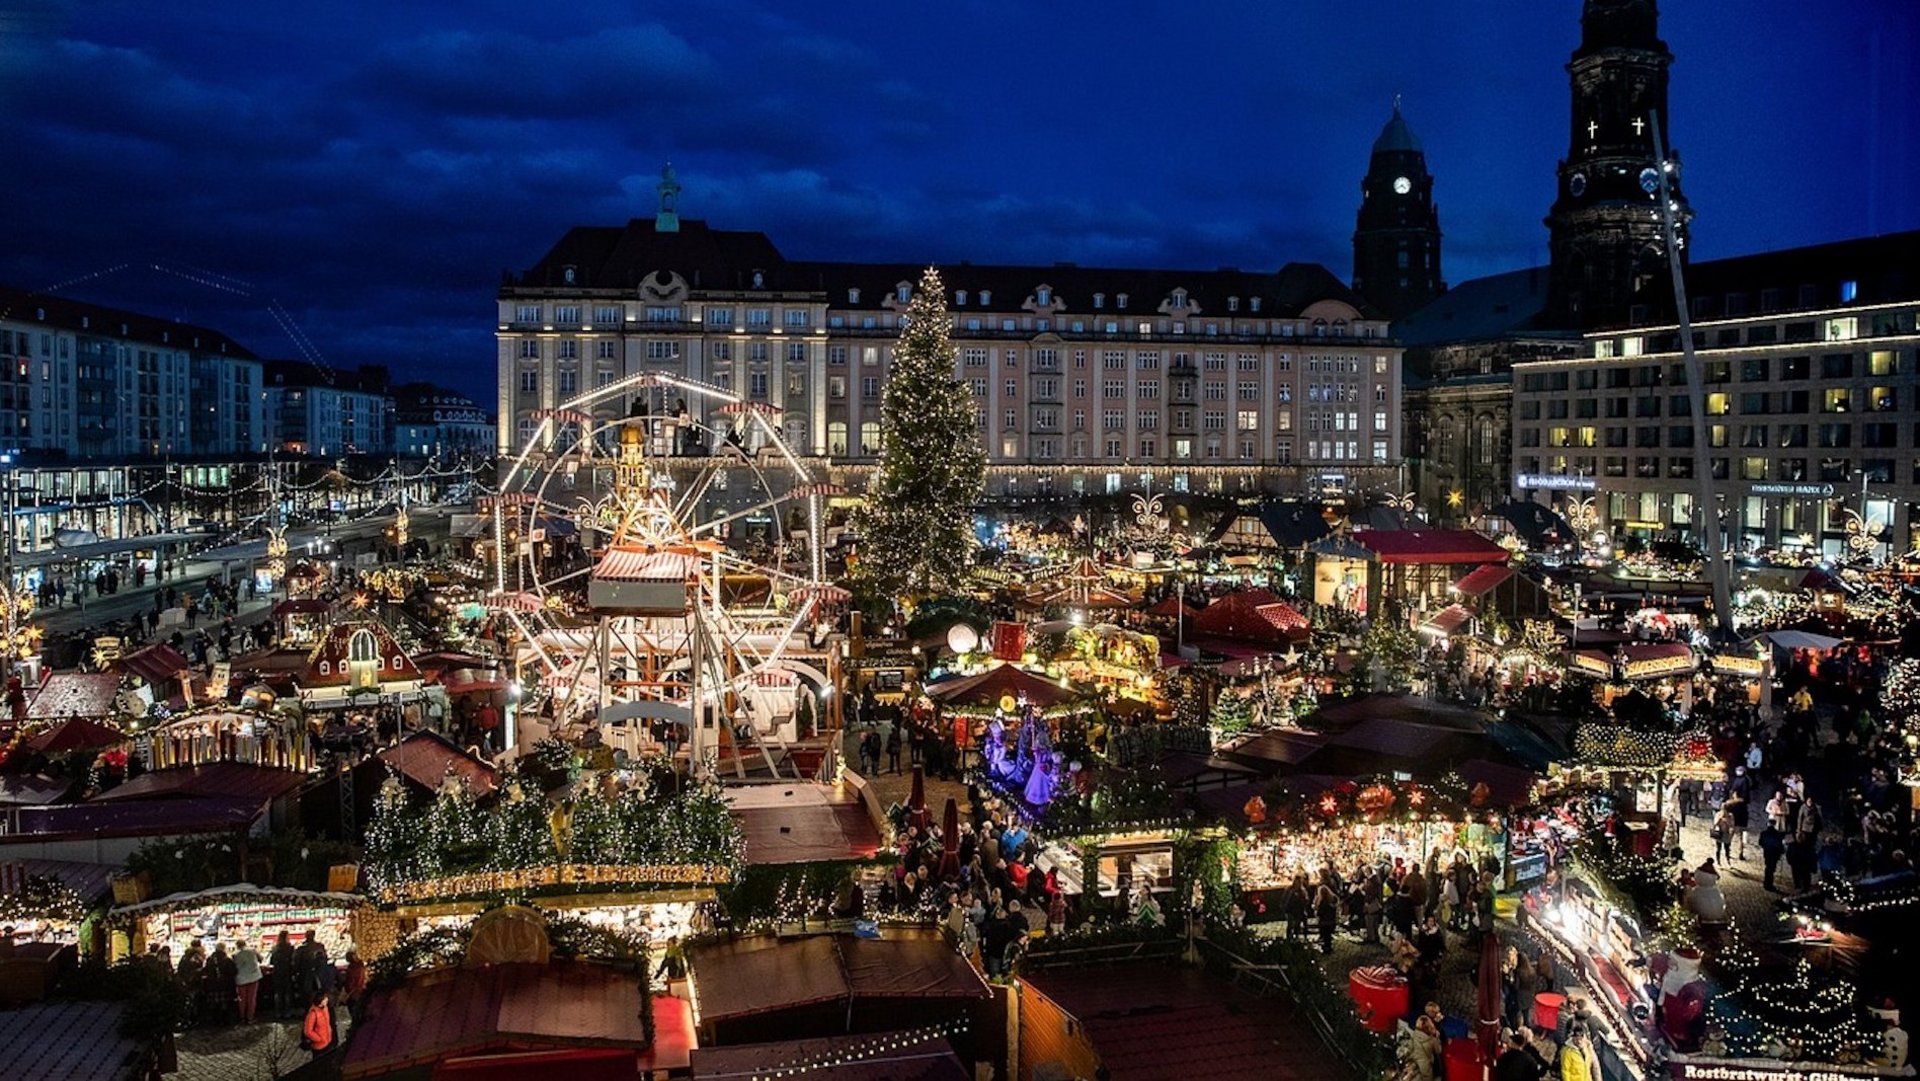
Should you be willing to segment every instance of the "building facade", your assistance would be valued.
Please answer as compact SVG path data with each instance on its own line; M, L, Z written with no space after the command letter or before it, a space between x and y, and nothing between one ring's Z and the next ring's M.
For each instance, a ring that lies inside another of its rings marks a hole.
M471 399L453 390L425 383L410 383L393 388L395 423L394 452L405 457L484 458L495 453L497 434L493 420Z
M0 384L0 448L28 457L111 460L129 460L261 452L265 450L258 358L222 333L206 328L0 286L0 356L10 360Z
M1144 488L1251 494L1388 487L1399 467L1400 349L1356 294L1318 265L1289 264L1274 273L970 265L943 267L959 377L972 388L989 463L989 497L1074 497ZM779 426L789 447L858 485L880 454L880 408L893 346L921 268L915 266L789 261L761 233L718 230L676 217L664 183L661 214L620 227L572 229L538 264L504 282L498 298L499 450L548 449L582 437L577 421L548 418L587 390L652 370L707 383L779 409ZM595 405L596 424L625 415L637 394ZM719 431L728 421L690 400L693 421ZM645 408L669 410L676 404L656 395Z
M1694 345L1702 364L1709 471L1728 541L1744 548L1806 548L1838 556L1862 523L1881 540L1876 555L1900 554L1920 546L1920 375L1916 318L1920 316L1920 233L1906 233L1698 264L1690 274ZM1564 507L1589 497L1601 523L1621 533L1701 535L1694 457L1695 434L1676 324L1587 332L1578 358L1515 364L1513 402L1514 494Z
M1666 160L1673 162L1666 178L1676 221L1676 237L1684 263L1691 210L1681 190L1678 152L1671 145L1671 119L1668 109L1668 70L1674 58L1658 34L1656 0L1586 0L1582 17L1582 40L1567 67L1572 82L1569 153L1558 165L1558 196L1549 214L1551 279L1546 309L1548 325L1579 329L1647 322L1672 311L1672 279L1658 201L1663 160L1655 143L1656 130L1666 138Z
M1368 170L1362 181L1362 196L1354 237L1353 288L1389 319L1400 319L1428 303L1447 289L1441 271L1441 235L1438 206L1433 199L1433 178L1427 168L1423 147L1402 116L1397 101L1393 113L1372 147Z
M390 454L394 449L394 402L388 391L389 377L384 366L363 365L356 371L326 370L305 362L273 360L266 365L266 405L274 446L279 453L325 458L358 454Z

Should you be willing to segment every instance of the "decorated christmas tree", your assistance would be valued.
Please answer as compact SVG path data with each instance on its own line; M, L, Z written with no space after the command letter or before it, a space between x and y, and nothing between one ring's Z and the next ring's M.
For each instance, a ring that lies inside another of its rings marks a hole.
M939 272L929 266L919 283L889 369L882 406L881 445L879 467L855 523L861 539L856 575L887 595L930 594L958 585L964 577L972 547L972 509L983 489L986 455L978 434L974 399L965 384L955 377L950 322Z

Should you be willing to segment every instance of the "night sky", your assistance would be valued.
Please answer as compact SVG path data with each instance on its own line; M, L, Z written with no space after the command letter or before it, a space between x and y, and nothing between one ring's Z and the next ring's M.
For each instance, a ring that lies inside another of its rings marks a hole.
M1555 162L1565 151L1569 92L1563 66L1578 39L1578 0L1299 0L1186 4L801 4L729 0L668 5L427 0L357 5L222 0L58 5L0 0L0 281L212 324L268 356L298 355L266 309L277 299L335 367L370 362L458 387L491 408L493 298L501 269L530 266L567 227L652 215L659 165L671 159L685 188L681 212L723 228L763 229L790 258L1264 267L1317 260L1347 278L1360 176L1396 92L1435 172L1450 282L1544 261ZM1686 161L1698 259L1920 226L1916 185L1920 28L1911 0L1668 0L1661 29L1674 53L1672 138Z

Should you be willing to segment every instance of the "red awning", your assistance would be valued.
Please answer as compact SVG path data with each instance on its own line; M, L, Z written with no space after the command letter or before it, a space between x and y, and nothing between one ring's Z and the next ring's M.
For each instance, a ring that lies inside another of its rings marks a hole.
M1510 566L1490 564L1477 568L1457 580L1452 587L1455 592L1464 597L1475 598L1483 596L1513 577L1515 573Z
M1464 530L1369 530L1353 534L1354 541L1375 553L1379 561L1386 564L1431 565L1448 565L1506 563L1511 556L1506 550L1478 533Z
M1455 633L1473 617L1471 611L1460 605L1451 605L1423 622L1421 629L1433 631L1444 636L1449 636Z
M685 581L693 572L693 560L679 553L650 551L626 548L611 548L594 568L592 577L603 580L628 581Z

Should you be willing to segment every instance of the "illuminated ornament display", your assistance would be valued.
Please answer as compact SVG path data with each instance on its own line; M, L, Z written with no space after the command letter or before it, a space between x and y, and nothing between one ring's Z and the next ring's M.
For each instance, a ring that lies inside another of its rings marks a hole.
M1865 560L1870 558L1874 550L1881 542L1880 538L1886 527L1885 523L1867 520L1859 511L1848 507L1845 511L1845 544L1849 553L1857 559Z
M270 581L269 589L276 588L284 578L287 570L286 559L289 550L284 526L277 525L269 527L266 548L267 563L266 572Z
M1133 525L1140 533L1148 535L1165 534L1170 527L1170 520L1163 512L1163 495L1157 493L1152 495L1136 494L1132 497Z
M30 617L35 607L35 599L31 591L23 587L11 589L0 587L0 644L0 654L10 659L27 659L38 655L40 650L41 628L30 623Z
M410 537L410 523L409 514L404 498L398 508L393 529L396 546L403 549L408 545Z
M956 623L947 631L946 642L949 649L959 656L973 652L980 644L979 634L971 625L964 623Z

